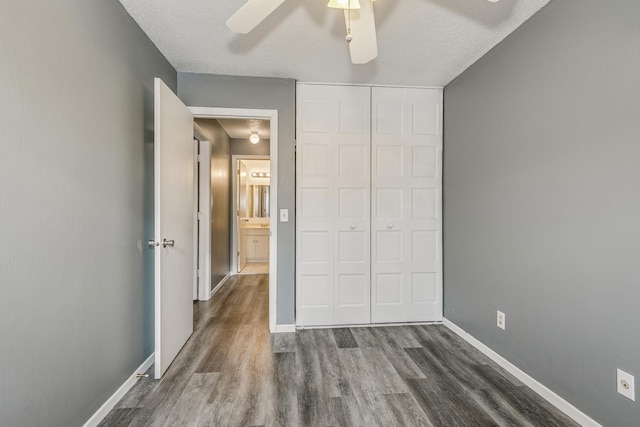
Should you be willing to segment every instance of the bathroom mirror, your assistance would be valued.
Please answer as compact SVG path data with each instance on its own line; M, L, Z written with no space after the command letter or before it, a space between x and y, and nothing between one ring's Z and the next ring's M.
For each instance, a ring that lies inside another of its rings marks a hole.
M270 185L249 185L249 204L250 208L249 210L251 217L262 218L266 218L270 217Z

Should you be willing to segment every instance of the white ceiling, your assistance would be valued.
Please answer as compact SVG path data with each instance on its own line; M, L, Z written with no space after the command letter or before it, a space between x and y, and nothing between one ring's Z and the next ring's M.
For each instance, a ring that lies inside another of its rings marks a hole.
M221 126L230 138L237 139L248 139L250 135L253 131L257 131L261 139L270 139L270 122L267 120L243 119L216 119Z
M326 8L327 0L288 0L248 35L233 34L224 23L246 0L119 0L131 15L178 71L219 74L293 78L304 82L357 83L403 85L444 86L452 80L546 4L550 0L504 0L494 3L484 0L377 0L374 5L378 35L379 58L366 65L351 65L345 37L345 25L342 11Z

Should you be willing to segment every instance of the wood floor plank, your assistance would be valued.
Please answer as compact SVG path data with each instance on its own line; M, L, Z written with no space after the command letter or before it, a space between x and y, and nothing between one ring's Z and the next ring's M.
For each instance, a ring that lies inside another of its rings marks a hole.
M114 408L105 418L98 426L100 427L111 426L129 426L131 422L138 414L141 410L141 408Z
M342 401L342 398L338 397L335 397L330 399L330 409L333 416L334 422L335 427L349 426L353 425L349 423Z
M421 348L420 343L410 334L401 327L390 327L388 328L360 328L366 329L371 336L369 341L374 344L369 347L383 350L391 363L402 379L412 379L425 378L422 372L405 352L405 348Z
M293 333L283 333L273 334L272 339L273 351L274 353L295 352L295 335L297 334Z
M274 415L270 424L276 426L295 426L299 425L298 414L298 400L296 388L296 354L292 352L276 353L274 356L274 373L273 378L275 382L275 401Z
M365 361L369 368L369 373L375 385L375 391L380 394L399 393L409 392L402 377L398 373L389 359L382 350L371 348L367 349L361 349L362 354Z
M332 331L338 348L357 348L358 344L349 328L335 328L330 331Z
M409 393L398 393L394 394L387 394L384 396L387 402L389 408L398 424L402 426L413 427L436 427L430 421L413 396Z
M313 330L313 334L315 339L318 355L318 360L320 364L320 369L323 374L323 385L325 393L331 398L341 396L341 382L342 376L341 367L339 363L338 351L338 347L331 330L326 329L322 330Z
M309 426L327 426L332 425L330 411L330 396L324 392L324 385L323 374L318 356L317 345L315 338L315 334L313 330L302 330L297 333L296 339L297 397L300 425Z
M219 374L217 373L195 373L191 377L187 385L179 397L173 404L164 406L162 411L156 412L150 425L158 427L169 425L198 425L202 410L206 403L208 392L215 387Z

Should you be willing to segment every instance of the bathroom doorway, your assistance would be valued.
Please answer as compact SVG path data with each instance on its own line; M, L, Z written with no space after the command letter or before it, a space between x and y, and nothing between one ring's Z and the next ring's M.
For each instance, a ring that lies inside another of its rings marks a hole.
M233 227L233 273L238 274L269 274L269 253L271 233L270 227L271 174L269 156L243 156L239 155L232 158L232 164L235 169L233 182L232 197L234 203L233 212L234 222Z

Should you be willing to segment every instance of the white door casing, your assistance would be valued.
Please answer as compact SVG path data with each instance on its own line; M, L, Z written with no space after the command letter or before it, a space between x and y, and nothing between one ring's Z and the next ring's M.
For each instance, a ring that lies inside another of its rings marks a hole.
M237 271L240 272L245 268L247 261L247 224L249 213L248 215L247 196L247 169L246 164L242 161L237 161L237 179L238 183L237 206L237 222L238 226L237 241L238 250L237 255Z
M437 89L397 88L373 87L372 93L372 323L442 321L442 223L441 219L442 91Z
M214 119L225 118L248 119L257 119L268 120L270 124L270 170L271 174L270 183L270 212L278 212L278 154L279 150L278 110L262 109L203 107L191 106L189 108L195 118ZM286 332L290 331L288 325L279 327L276 320L277 306L278 249L278 215L271 215L269 229L270 234L269 247L269 328L271 333ZM236 263L233 251L230 258ZM231 212L232 218L236 219L235 213ZM246 157L257 157L255 156L242 156ZM232 266L237 269L237 265Z
M197 216L198 230L197 242L198 252L198 267L199 273L197 279L197 284L196 288L197 292L194 296L194 300L205 301L211 299L211 211L210 207L211 191L211 182L210 178L211 162L211 143L202 135L199 142L198 169L198 185L199 211ZM194 130L197 135L199 126L194 122Z
M297 324L305 326L343 324L365 324L370 322L370 222L369 209L370 187L370 87L306 85L298 85L296 189L297 211L297 244L296 248L297 270Z
M193 117L191 112L161 80L156 78L154 82L154 119L155 123L154 152L154 198L155 242L160 245L155 247L155 378L160 379L193 331L193 291L192 287L194 259L194 238L193 234L194 220L194 166ZM166 240L168 244L162 244Z

